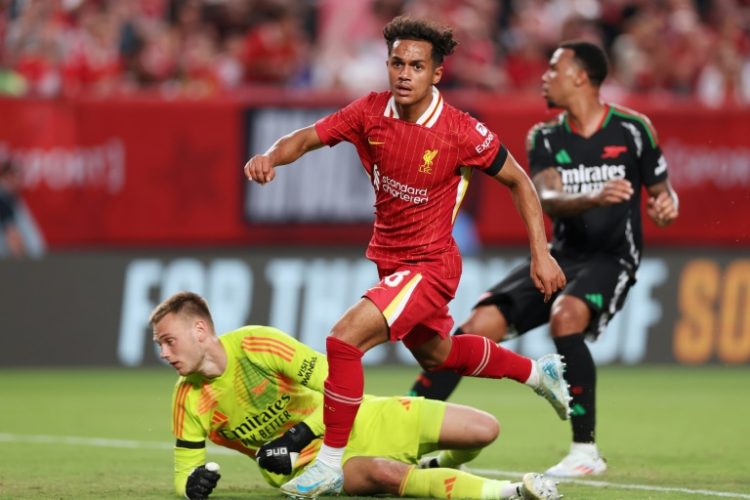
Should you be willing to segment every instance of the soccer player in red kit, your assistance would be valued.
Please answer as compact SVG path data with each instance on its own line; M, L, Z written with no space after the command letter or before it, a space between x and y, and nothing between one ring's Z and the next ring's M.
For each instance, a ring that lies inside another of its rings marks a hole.
M475 335L449 336L453 323L447 305L454 296L461 273L461 257L452 235L452 226L474 168L492 176L511 190L514 204L526 224L530 243L531 278L546 300L567 283L564 274L548 250L540 203L530 178L501 144L499 138L473 117L448 105L435 87L443 73L442 61L457 45L450 28L402 16L391 21L383 30L388 49L387 68L391 90L362 97L335 113L279 139L263 154L253 156L244 166L247 179L264 184L274 179L274 167L291 163L309 151L347 141L354 144L376 192L374 232L366 256L377 264L380 280L336 322L325 342L330 372L325 383L324 406L325 440L315 463L307 471L281 487L291 497L311 498L340 491L342 483L341 460L363 394L364 380L361 359L365 351L384 342L402 340L425 370L450 370L465 375L489 378L509 378L532 385L567 418L568 393L559 356L552 358L545 369L539 371L533 361L509 351L484 338ZM538 388L545 377L548 390Z

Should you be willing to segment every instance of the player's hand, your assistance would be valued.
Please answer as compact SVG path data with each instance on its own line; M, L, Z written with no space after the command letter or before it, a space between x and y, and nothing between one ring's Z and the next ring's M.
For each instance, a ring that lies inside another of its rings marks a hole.
M265 184L273 180L275 176L275 172L274 167L269 156L262 154L253 156L245 165L244 170L245 174L250 181L254 181L260 184Z
M658 195L650 197L647 204L647 214L658 226L663 227L672 223L679 216L679 210L674 198L666 191L662 191Z
M300 451L304 448L316 437L310 428L305 423L301 422L287 431L282 436L263 445L257 452L257 461L260 467L270 472L287 475L292 472L294 463Z
M623 179L613 179L606 182L599 190L594 192L596 203L600 206L607 206L623 202L628 200L634 195L634 190L630 181Z
M565 287L567 282L565 275L556 260L548 252L539 257L535 258L532 255L531 264L531 277L536 287L544 296L545 303L549 301L554 294Z
M208 498L217 484L220 478L219 469L219 465L213 462L209 462L205 466L201 466L194 469L187 479L185 494L186 498L190 500L204 500Z

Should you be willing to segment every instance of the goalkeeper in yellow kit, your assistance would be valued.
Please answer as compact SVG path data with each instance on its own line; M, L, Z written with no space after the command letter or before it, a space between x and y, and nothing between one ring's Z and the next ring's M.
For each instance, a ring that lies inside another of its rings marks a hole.
M173 396L173 431L176 438L174 484L176 494L192 499L208 498L220 476L213 467L206 467L206 438L219 445L234 449L256 460L266 481L273 486L279 486L303 471L317 454L323 429L323 386L328 370L326 357L279 330L265 326L246 326L220 336L216 335L208 305L202 297L190 292L180 292L167 299L154 309L149 319L161 357L170 363L180 375ZM498 436L499 426L494 417L474 408L421 398L366 396L355 422L351 439L344 458L344 491L351 495L384 494L411 497L487 499L559 499L555 483L538 474L528 473L517 483L482 478L455 468L472 459ZM420 459L424 454L442 450L436 457Z

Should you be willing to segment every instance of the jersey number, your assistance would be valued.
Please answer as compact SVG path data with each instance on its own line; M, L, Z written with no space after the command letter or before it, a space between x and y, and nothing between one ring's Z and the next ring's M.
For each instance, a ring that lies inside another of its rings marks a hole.
M398 271L388 276L383 280L385 284L391 287L397 287L403 280L407 276L412 272L409 269L404 271Z

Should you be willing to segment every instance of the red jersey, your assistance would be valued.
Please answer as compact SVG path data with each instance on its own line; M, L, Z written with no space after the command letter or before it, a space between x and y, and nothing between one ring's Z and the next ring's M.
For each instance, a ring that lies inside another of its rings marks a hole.
M353 102L344 108L316 122L316 130L323 143L332 146L342 141L353 143L376 193L374 230L366 255L381 267L388 268L401 263L436 259L447 253L457 253L458 249L452 237L452 226L467 189L474 167L495 176L505 161L507 154L496 135L473 117L445 103L439 91L434 87L431 104L415 124L400 118L391 92L372 93Z

